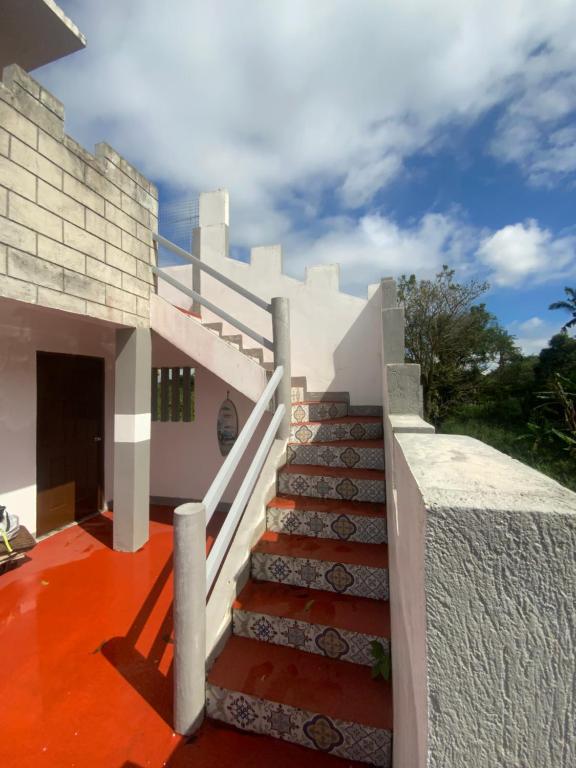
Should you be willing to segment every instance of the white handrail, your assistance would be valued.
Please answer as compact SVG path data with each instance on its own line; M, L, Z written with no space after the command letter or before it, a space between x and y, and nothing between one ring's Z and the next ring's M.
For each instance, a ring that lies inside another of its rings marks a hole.
M271 305L267 302L211 267L196 256L185 250L158 234L153 234L153 240L162 246L170 250L176 254L190 261L204 271L225 285L238 293L269 313L271 312Z
M241 486L220 530L208 556L206 566L207 570L206 577L206 593L208 594L214 582L243 513L274 440L285 411L285 405L280 403L268 427L260 445L246 474Z
M282 378L284 371L283 366L278 366L259 399L225 460L204 497L203 501L206 511L206 522L209 522L248 445L250 441Z

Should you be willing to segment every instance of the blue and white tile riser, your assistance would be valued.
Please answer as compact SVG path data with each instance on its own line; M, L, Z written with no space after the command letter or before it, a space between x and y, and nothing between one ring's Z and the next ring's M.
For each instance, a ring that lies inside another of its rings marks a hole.
M347 416L348 414L348 404L344 402L318 402L314 403L294 403L292 406L292 422L299 423L334 419Z
M374 635L370 635L289 618L235 609L233 613L233 634L264 642L285 646L335 659L372 667L374 659L371 649L371 642L379 641L387 654L389 650L389 639Z
M361 416L358 420L337 422L313 422L306 424L291 424L290 433L290 443L329 442L347 440L365 440L382 439L383 433L382 423L378 421L363 421Z
M208 683L206 705L208 716L241 729L281 739L350 760L364 762L382 768L388 768L391 764L391 733L386 730L333 718L246 694L221 688Z
M279 471L278 476L278 491L282 494L304 496L315 498L365 502L384 503L386 499L385 480L381 478L369 479L319 474L304 474Z
M314 589L381 600L389 600L388 569L371 566L343 563L258 552L253 552L251 559L251 575L255 580L275 582Z
M384 447L368 447L344 445L325 445L313 443L305 444L287 444L287 464L326 466L348 468L361 468L384 471Z
M267 530L284 534L305 536L316 538L375 544L387 542L387 524L386 519L383 515L371 517L364 515L347 514L343 512L320 512L312 510L298 509L282 509L270 507L267 511Z

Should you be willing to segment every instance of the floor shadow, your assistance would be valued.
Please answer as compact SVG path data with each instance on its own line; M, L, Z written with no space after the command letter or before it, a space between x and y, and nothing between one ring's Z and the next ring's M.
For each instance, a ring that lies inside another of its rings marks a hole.
M78 526L83 529L86 533L111 550L113 547L113 523L109 513L99 513L86 518L78 522Z

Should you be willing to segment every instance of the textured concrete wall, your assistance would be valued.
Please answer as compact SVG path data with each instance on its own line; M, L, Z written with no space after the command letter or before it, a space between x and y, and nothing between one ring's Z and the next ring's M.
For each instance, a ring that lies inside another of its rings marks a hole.
M157 229L157 192L154 186L106 144L98 144L96 156L91 155L64 133L64 106L20 68L14 65L5 69L0 87L0 296L72 312L130 326L149 326L149 292L153 283L151 269L154 260L151 233Z
M395 766L443 768L495 767L518 768L556 768L576 765L576 525L576 495L532 469L471 438L451 435L396 434L397 467L401 459L410 472L395 474L398 509L408 527L425 514L424 575L426 644L426 684L414 690L416 700L426 696L427 761L395 762ZM414 579L414 568L408 555L400 564L399 578ZM421 545L415 536L413 553L418 556Z

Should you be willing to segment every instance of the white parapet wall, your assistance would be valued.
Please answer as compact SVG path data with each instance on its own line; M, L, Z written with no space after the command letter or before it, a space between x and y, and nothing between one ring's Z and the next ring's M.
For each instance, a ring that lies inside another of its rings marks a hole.
M349 392L353 405L380 405L382 401L380 342L381 309L378 285L368 286L368 298L355 297L339 290L339 265L308 266L304 282L283 274L282 248L278 245L252 248L249 264L228 256L229 227L228 192L221 191L200 195L200 226L194 237L196 255L223 274L267 301L276 296L286 296L291 303L292 376L306 376L309 391ZM202 273L199 284L194 279L195 288L200 287L202 295L262 335L270 338L271 324L269 315L213 278ZM160 281L159 294L171 302L190 309L192 304L189 298ZM192 267L183 265L165 269L189 288L193 286ZM203 308L202 313L204 322L215 322L221 319ZM243 341L245 347L257 346L246 336ZM229 325L226 333L240 333Z

